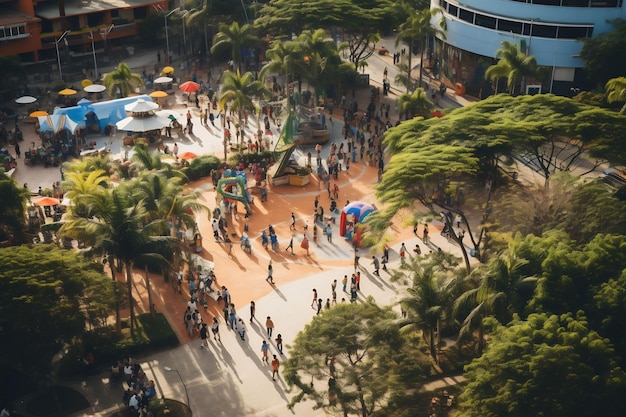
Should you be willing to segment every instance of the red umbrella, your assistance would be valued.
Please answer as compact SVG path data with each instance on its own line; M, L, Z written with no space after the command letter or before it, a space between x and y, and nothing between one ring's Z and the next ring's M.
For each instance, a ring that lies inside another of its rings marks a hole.
M184 92L189 93L193 93L197 92L200 88L199 84L192 81L187 81L179 86L179 89Z
M50 206L54 206L60 204L60 200L55 198L49 197L43 197L33 203L37 205L38 206L43 207Z
M196 158L197 156L195 153L186 151L188 152L184 152L178 155L180 159L186 160Z

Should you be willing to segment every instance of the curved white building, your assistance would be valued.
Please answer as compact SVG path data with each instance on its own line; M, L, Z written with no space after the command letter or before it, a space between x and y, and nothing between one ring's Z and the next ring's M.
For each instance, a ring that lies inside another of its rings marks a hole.
M465 82L469 93L484 96L490 88L483 78L484 71L491 63L503 40L519 45L520 50L536 57L539 65L552 68L550 80L543 82L543 91L566 95L584 83L580 69L584 64L579 54L583 44L577 39L597 36L614 28L606 21L626 17L626 9L623 4L623 0L431 0L431 8L440 8L446 21L446 38L437 40L437 62L450 81Z

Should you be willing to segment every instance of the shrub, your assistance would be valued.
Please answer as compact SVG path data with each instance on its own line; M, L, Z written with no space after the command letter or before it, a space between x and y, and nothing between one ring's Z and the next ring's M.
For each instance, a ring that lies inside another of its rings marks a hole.
M187 177L191 181L197 180L201 178L209 176L211 171L220 167L221 163L217 157L213 155L204 155L196 158L192 160L189 166L182 169L182 171Z

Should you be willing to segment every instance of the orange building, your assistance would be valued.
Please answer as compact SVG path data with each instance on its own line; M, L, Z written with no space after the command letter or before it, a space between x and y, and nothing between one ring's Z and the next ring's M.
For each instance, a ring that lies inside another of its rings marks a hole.
M93 32L96 49L102 48L106 42L124 44L120 40L138 35L138 23L158 7L167 10L168 0L0 0L0 56L19 55L23 62L35 62L56 59L56 44L65 31L69 31L59 46L70 56L80 55L91 51L91 35Z

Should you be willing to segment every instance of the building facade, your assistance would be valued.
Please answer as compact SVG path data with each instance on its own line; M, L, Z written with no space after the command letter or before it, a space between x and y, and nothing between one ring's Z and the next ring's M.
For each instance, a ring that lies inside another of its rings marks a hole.
M168 10L168 0L0 0L0 56L18 55L24 63L56 59L57 47L62 48L64 55L71 57L91 52L93 35L94 48L102 49L107 41L120 46L124 39L138 35L138 22L157 10Z
M451 81L465 83L468 92L478 96L485 96L491 92L490 83L484 80L484 72L494 61L495 55L504 40L517 45L521 51L536 58L538 65L547 67L550 73L549 79L529 85L529 92L552 92L556 94L569 95L584 83L582 68L584 64L579 55L583 44L578 39L594 37L612 30L609 20L626 17L626 9L621 0L431 0L431 8L440 8L447 29L445 39L441 36L436 43L436 54L438 67Z

